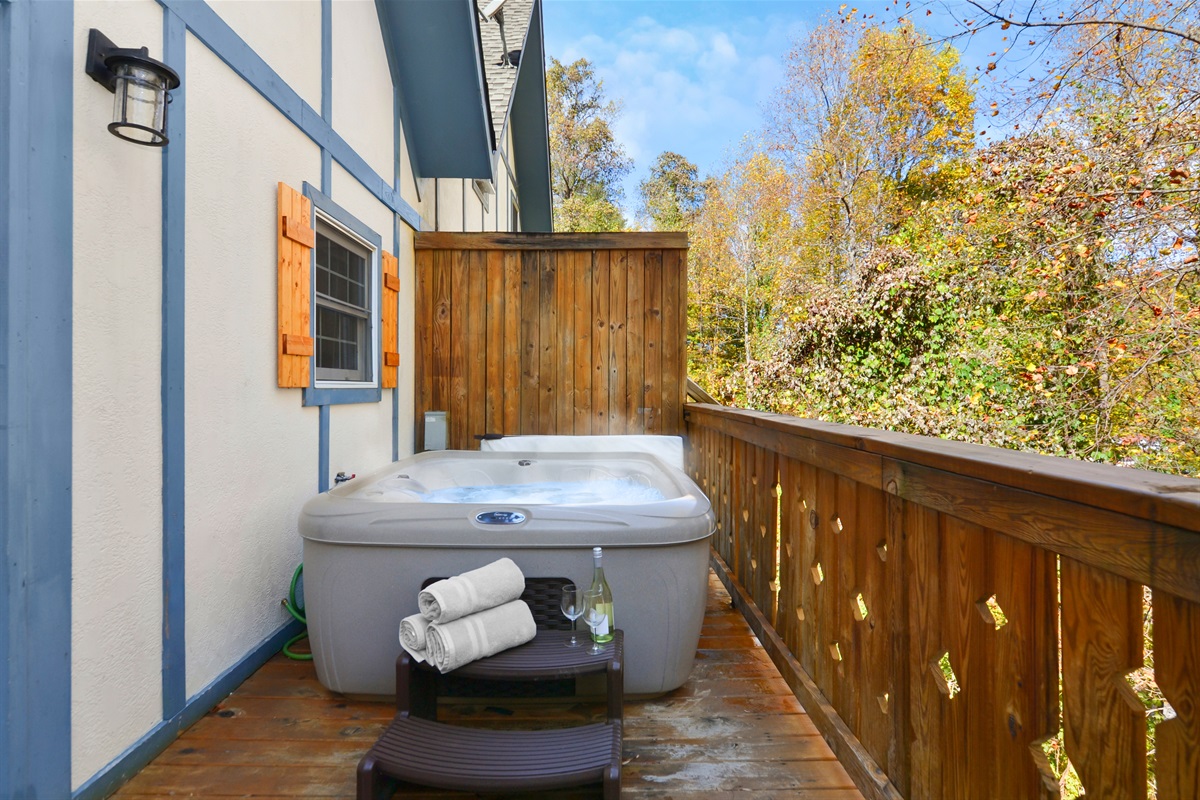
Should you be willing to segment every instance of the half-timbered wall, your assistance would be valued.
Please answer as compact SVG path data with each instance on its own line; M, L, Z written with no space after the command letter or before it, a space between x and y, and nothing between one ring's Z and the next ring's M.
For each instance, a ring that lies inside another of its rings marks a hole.
M426 410L447 411L449 448L477 449L477 434L681 434L685 368L686 310L686 236L682 234L639 234L521 235L424 233L416 235L416 439L418 451L424 447L423 417Z

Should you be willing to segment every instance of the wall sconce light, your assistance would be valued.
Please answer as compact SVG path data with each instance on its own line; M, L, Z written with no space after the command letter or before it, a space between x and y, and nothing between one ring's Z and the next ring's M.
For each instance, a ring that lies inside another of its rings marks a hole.
M97 29L90 29L85 72L115 95L113 120L108 126L109 131L120 138L143 145L161 147L168 143L166 132L166 112L170 97L168 92L180 86L180 80L176 72L163 63L149 57L147 48L125 49L119 48Z

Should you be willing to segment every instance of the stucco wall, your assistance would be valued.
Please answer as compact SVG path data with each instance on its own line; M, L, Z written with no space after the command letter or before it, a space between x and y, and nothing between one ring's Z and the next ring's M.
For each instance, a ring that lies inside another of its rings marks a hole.
M186 306L186 616L187 692L195 694L287 619L279 603L301 554L295 519L300 505L317 490L318 410L302 407L299 390L277 388L276 347L277 270L277 181L299 189L305 181L320 182L320 149L202 44L191 38L188 45Z
M332 30L333 58L332 93L333 97L332 120L334 129L382 176L390 183L394 176L394 157L393 93L387 56L380 30L377 8L373 2L340 2L332 4Z
M79 785L161 720L162 564L162 466L160 381L161 313L161 207L162 163L160 151L123 142L105 130L112 117L113 95L85 74L83 67L89 28L94 26L118 43L147 43L154 57L162 57L162 10L151 0L132 2L88 2L76 6L73 145L75 200L73 218L73 381L72 550L72 785Z
M210 6L277 74L311 106L319 112L321 108L321 3L310 0L285 2L266 0L207 0Z

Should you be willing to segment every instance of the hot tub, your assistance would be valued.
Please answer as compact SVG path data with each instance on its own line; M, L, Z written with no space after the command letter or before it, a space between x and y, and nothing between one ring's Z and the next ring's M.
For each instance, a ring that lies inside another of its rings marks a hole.
M593 546L603 546L605 574L613 592L617 626L625 632L625 689L630 694L658 694L681 686L691 670L706 606L709 545L714 519L708 499L684 473L647 453L578 453L441 451L422 453L345 483L308 501L301 514L307 623L319 681L334 692L382 695L395 692L394 664L399 653L398 628L401 618L417 612L417 594L425 577L454 575L508 556L530 577L564 577L584 586L591 583Z

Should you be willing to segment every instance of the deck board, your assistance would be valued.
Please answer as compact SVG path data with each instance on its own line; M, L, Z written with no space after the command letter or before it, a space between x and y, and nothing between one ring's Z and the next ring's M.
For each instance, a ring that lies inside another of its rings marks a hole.
M711 580L705 625L694 669L684 687L659 697L626 702L623 797L722 800L752 792L755 798L801 800L861 800L861 796L730 602L724 588L714 576ZM393 716L390 703L348 699L319 685L311 662L295 662L280 655L273 658L114 795L118 800L152 800L165 797L353 798L356 765ZM550 726L602 720L602 704L544 699L521 704L510 700L447 702L438 711L444 721L481 727ZM554 800L599 797L599 787L542 794ZM445 799L477 796L431 790L403 796Z

